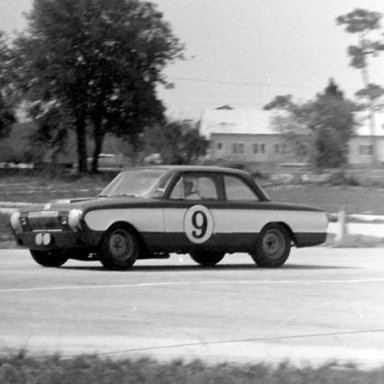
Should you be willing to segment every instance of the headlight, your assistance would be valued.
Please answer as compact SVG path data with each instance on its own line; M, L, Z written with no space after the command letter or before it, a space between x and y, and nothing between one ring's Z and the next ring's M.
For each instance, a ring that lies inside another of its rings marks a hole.
M75 231L81 229L80 221L82 216L82 210L78 209L73 209L69 211L68 220L68 225Z
M18 211L14 211L16 212L13 212L10 218L10 222L12 227L16 233L21 233L22 231L22 226L20 222L20 212Z

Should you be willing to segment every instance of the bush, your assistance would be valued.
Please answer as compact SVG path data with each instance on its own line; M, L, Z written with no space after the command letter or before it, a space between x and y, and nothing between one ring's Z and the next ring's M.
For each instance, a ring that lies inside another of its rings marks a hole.
M339 170L331 174L328 178L328 184L332 185L333 186L360 186L361 184L357 179L352 176L345 173L345 171Z
M58 356L54 356L37 359L29 358L23 354L13 357L5 357L0 359L0 383L5 384L42 384L47 383L64 384L69 383L73 384L88 383L98 384L121 383L151 383L155 384L182 383L206 383L217 384L225 383L229 384L234 383L252 384L273 383L285 384L334 383L346 384L352 382L356 384L371 384L383 382L384 368L379 368L362 371L352 364L342 365L335 362L316 367L306 366L300 368L288 363L281 363L277 365L262 363L257 363L246 365L223 364L209 365L197 360L188 363L180 360L172 361L168 363L160 363L150 359L130 360L122 360L102 359L95 356L81 356L69 359L62 359Z

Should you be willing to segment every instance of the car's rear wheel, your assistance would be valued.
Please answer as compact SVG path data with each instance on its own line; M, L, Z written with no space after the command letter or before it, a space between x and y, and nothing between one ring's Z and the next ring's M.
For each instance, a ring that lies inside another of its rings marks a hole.
M59 267L63 265L69 259L67 255L62 251L46 251L34 250L30 250L31 255L34 260L39 264L45 267Z
M285 263L289 256L291 247L291 242L290 237L286 229L282 225L276 224L270 224L263 229L259 236L257 243L255 252L250 255L258 266L266 268L276 268L281 266Z
M122 270L131 268L135 262L139 255L139 242L137 236L131 228L123 225L116 225L109 229L104 235L99 248L99 259L103 266L108 269L115 269Z
M223 258L224 258L225 254L224 252L208 252L198 251L194 251L190 253L191 258L197 263L203 266L213 266L220 262Z

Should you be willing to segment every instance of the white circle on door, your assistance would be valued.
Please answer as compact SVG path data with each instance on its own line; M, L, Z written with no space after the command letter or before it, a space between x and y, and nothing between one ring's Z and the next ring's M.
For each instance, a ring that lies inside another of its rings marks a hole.
M195 205L190 208L187 211L184 218L184 231L189 240L197 244L201 244L207 241L211 236L213 232L214 228L214 220L212 215L210 211L207 207L200 205Z

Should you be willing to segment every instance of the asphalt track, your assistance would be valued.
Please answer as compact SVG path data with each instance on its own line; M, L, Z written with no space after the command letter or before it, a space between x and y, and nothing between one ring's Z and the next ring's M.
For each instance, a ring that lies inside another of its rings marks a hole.
M59 269L43 268L34 263L26 250L0 250L0 354L26 349L31 354L59 353L64 357L84 353L93 353L112 358L136 358L147 356L159 359L202 359L207 362L232 362L241 363L289 361L293 363L317 365L335 359L367 366L384 366L384 256L382 248L360 249L336 249L317 247L304 249L293 249L287 264L282 268L274 270L257 268L247 254L228 255L216 268L202 268L193 263L188 256L173 256L167 260L137 262L131 271L105 271L98 262L83 262L71 261Z

